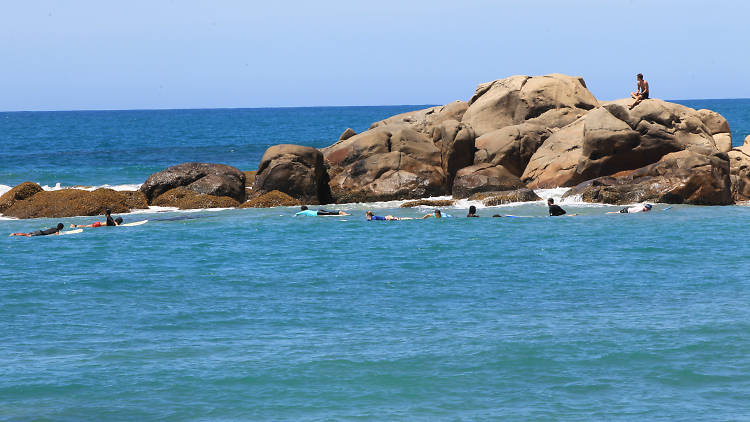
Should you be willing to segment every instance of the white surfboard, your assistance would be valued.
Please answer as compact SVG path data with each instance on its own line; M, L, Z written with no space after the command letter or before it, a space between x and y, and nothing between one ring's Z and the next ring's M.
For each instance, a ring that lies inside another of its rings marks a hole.
M83 229L77 229L73 230L63 231L59 232L60 235L66 235L75 234L83 232Z
M121 224L120 227L124 227L135 226L141 225L146 223L150 220L140 220L142 221L138 221L129 223Z

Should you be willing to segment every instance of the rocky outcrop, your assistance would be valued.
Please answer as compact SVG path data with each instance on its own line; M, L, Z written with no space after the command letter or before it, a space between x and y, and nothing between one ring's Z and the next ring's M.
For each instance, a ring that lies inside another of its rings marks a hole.
M239 170L229 165L205 163L189 162L169 167L162 171L152 174L141 187L140 191L144 193L150 203L156 198L168 191L179 187L183 187L196 193L214 196L228 196L239 202L243 202L245 198L245 175Z
M111 209L113 214L130 212L129 204L132 199L126 194L110 189L101 188L91 192L77 189L65 189L54 191L39 191L26 199L15 202L2 213L6 216L24 219L29 218L55 218L79 216L92 216L103 215L106 209Z
M454 182L452 195L456 198L467 198L476 193L494 191L502 191L519 189L525 186L518 177L514 175L501 165L494 165L487 163L483 163L464 168L459 171Z
M166 207L176 207L180 209L195 209L218 208L230 208L237 207L241 204L233 198L226 196L218 196L200 193L186 187L181 186L170 190L160 195L151 201L151 205Z
M481 200L485 206L495 206L521 202L531 202L538 201L542 199L531 190L527 188L520 188L522 189L494 192L484 192L472 195L469 200Z
M442 168L440 149L427 136L410 127L402 125L384 126L367 131L324 149L323 152L330 179L329 184L333 200L338 203L349 202L362 202L417 198L447 194L446 178Z
M733 197L735 201L750 201L750 134L744 139L744 144L740 147L735 148L729 151L728 154L730 165L730 178L732 186Z
M531 157L553 132L548 128L534 124L524 123L519 125L508 126L485 134L477 138L475 142L476 152L474 156L474 164L489 163L495 165L501 165L517 177L521 176Z
M146 196L143 192L139 191L119 191L119 193L125 197L125 205L132 210L133 209L146 209L149 207Z
M315 148L296 145L283 144L269 147L262 157L252 189L255 194L269 192L276 190L283 192L302 202L313 204L323 204L331 202L331 196L328 184L328 175L323 160L323 154Z
M733 203L729 175L729 163L725 154L718 153L710 156L687 150L666 154L658 162L616 177L601 177L581 183L567 192L563 198L578 195L585 201L614 204L627 204L639 202L683 203L697 205L727 205Z
M455 101L455 102L445 105L404 113L376 122L371 125L370 129L378 128L388 126L405 126L410 128L427 136L431 136L435 128L445 121L450 120L461 121L464 114L468 108L468 104L462 101Z
M711 110L701 109L696 112L705 126L708 132L714 139L716 146L720 152L729 152L732 148L732 140L730 128L727 120L718 113Z
M432 139L441 154L441 165L443 172L446 175L448 187L452 185L456 174L459 170L472 164L474 160L475 146L475 136L472 128L455 120L445 120L433 130Z
M414 201L408 201L400 205L401 208L410 208L422 206L433 207L445 207L454 205L455 201L453 200L418 200Z
M469 102L469 107L463 115L463 122L470 125L478 136L509 126L526 122L550 128L565 126L579 118L588 111L598 106L598 102L587 88L582 78L558 74L542 76L515 76L482 84L478 86L474 95Z
M27 199L38 193L43 191L40 185L30 182L23 182L1 196L0 197L0 213L4 213L9 208L17 202Z
M274 190L250 199L241 205L240 208L266 208L284 206L294 206L301 205L301 202L282 192Z
M340 141L342 141L348 139L357 134L353 129L349 128L348 128L340 135L339 140Z
M714 139L697 111L681 105L650 99L643 102L632 110L628 110L629 100L620 100L606 104L590 112L581 118L551 135L532 156L521 178L531 188L550 188L560 186L573 186L583 181L645 166L656 162L668 153L684 150L688 150L705 155L712 155L719 152Z

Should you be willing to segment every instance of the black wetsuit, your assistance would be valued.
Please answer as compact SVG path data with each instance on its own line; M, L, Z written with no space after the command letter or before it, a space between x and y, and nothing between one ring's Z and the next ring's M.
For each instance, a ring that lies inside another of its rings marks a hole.
M560 216L566 214L566 211L556 204L548 205L549 209L549 215L552 216Z
M112 215L107 215L106 218L106 226L115 226L117 225L114 220L111 216Z
M60 230L56 227L54 227L44 230L38 230L31 233L31 236L40 236L56 234Z
M330 211L322 209L321 209L317 211L317 215L319 216L334 215L339 215L340 213L340 211Z
M479 217L479 215L473 214L467 214L467 218Z

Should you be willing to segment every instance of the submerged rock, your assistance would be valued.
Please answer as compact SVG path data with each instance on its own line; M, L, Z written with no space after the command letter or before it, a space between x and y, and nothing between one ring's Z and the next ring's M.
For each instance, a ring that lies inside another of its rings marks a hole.
M103 215L106 209L111 209L112 213L126 213L130 211L131 196L111 189L101 188L91 192L77 189L65 189L54 191L40 191L24 200L18 201L5 210L4 215L23 219L32 218L54 218L80 216L90 216Z
M453 200L417 200L415 201L409 201L401 204L400 208L410 208L422 206L435 207L445 207L454 205L455 201Z
M218 196L200 193L192 190L186 187L181 186L170 190L160 195L152 200L151 204L156 206L171 207L176 207L180 209L194 209L217 208L232 208L237 207L241 204L233 198L226 196Z
M282 206L292 206L301 205L301 202L282 192L274 190L250 199L241 205L240 208L268 208Z
M156 198L168 191L179 187L183 187L196 193L215 196L228 196L242 203L245 199L245 174L234 167L222 164L189 162L173 166L159 172L152 174L140 188L150 203Z
M469 200L481 200L485 206L494 206L520 202L532 202L542 200L533 190L526 188L520 188L522 189L504 191L484 192L472 195Z

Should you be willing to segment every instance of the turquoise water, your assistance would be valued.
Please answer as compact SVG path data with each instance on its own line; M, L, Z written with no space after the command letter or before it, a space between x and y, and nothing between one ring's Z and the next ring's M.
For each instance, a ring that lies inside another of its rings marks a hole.
M637 215L604 215L617 207L562 203L575 217L544 218L543 203L480 209L480 215L511 214L531 217L365 222L364 210L416 217L431 209L399 209L396 203L341 205L353 215L333 218L292 218L293 208L144 213L124 216L128 222L148 218L143 226L92 229L70 236L0 239L0 420L587 420L746 420L750 414L750 285L747 274L749 207L655 206L655 212ZM141 151L155 162L128 163L120 154L93 155L69 168L64 159L56 166L40 168L12 156L18 151L35 160L21 145L3 144L0 185L30 179L49 184L140 183L162 154L125 126L111 129L113 145L133 158ZM206 121L233 122L232 116L184 118L185 133L204 133L193 151L174 132L174 116L202 111L168 112L108 112L120 119L119 113L165 113L150 139L174 139L174 162L220 155L226 144L240 149L232 164L253 168L264 148L252 142L305 141L305 129L280 127L269 131L275 138L243 134L244 117L226 128L234 140L216 143L218 152L210 152L209 133L222 133L221 124L199 130ZM98 149L102 126L79 123L77 113L49 114L53 122L14 129L19 144L48 132L50 151L63 151L63 137L81 151ZM356 119L359 131L395 110L387 107L346 111L359 116L338 127L338 109L313 109L304 125L315 129L307 143L327 143ZM0 220L0 234L48 227L59 220ZM750 128L711 106L724 114L744 139ZM467 203L443 211L464 216ZM89 217L62 219L65 224L89 222ZM216 115L254 112L208 110ZM78 138L61 128L79 127Z

